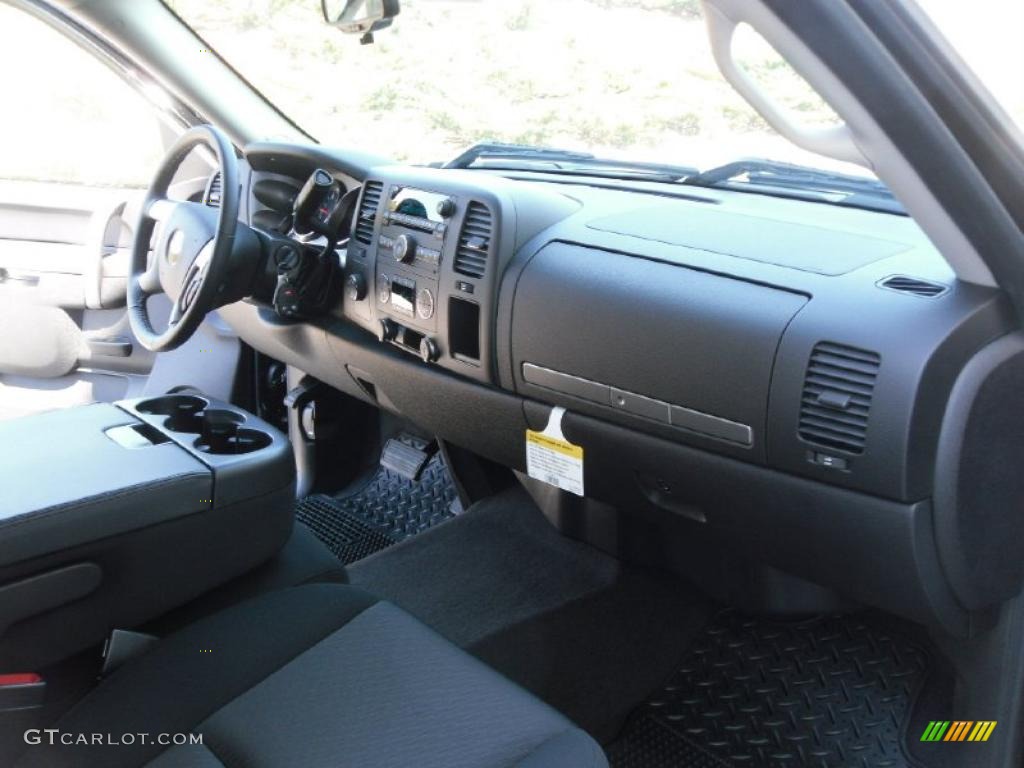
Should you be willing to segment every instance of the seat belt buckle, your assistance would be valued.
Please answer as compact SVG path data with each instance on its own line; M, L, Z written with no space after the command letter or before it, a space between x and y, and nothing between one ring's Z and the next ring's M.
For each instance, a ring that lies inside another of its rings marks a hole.
M0 713L41 707L44 703L46 684L42 677L36 673L9 673L0 675Z

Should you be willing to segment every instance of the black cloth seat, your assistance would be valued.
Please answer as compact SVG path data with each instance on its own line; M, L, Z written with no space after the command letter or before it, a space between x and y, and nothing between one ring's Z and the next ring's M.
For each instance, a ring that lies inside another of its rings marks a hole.
M204 619L159 642L151 651L117 670L60 719L56 743L28 746L19 765L58 768L150 766L164 768L396 766L486 768L493 766L604 768L608 764L598 744L564 717L444 639L401 610L353 587L335 584L313 584L270 593ZM133 744L59 744L94 734L124 743L123 734L135 734ZM201 735L203 744L163 745L160 734Z

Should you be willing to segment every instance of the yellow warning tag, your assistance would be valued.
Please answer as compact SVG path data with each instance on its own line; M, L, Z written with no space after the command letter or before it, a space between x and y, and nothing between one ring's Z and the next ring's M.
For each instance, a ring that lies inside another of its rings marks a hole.
M527 471L529 476L580 496L584 496L583 475L583 448L569 442L564 436L561 429L561 423L565 410L561 408L554 408L550 414L547 427L542 431L526 430L526 447Z

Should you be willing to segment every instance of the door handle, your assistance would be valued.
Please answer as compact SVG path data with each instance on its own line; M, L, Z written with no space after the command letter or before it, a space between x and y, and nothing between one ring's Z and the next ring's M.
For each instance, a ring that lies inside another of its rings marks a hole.
M12 282L23 283L26 287L38 285L39 281L39 276L33 273L14 271L0 267L0 283L7 283Z
M130 340L124 337L96 338L92 338L86 337L85 342L91 357L101 356L112 357L129 357L133 350L133 346Z

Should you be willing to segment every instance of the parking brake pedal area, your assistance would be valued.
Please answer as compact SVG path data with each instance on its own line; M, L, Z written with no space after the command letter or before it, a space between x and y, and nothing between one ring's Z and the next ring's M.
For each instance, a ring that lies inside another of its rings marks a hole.
M636 712L608 753L613 768L719 767L746 766L750 768L917 768L920 764L907 757L904 746L912 705L932 667L928 652L914 643L856 616L828 617L792 622L778 622L724 611L695 639L672 678Z
M380 461L381 466L407 480L414 483L419 481L421 473L437 449L436 442L429 442L406 435L389 439L383 450Z

